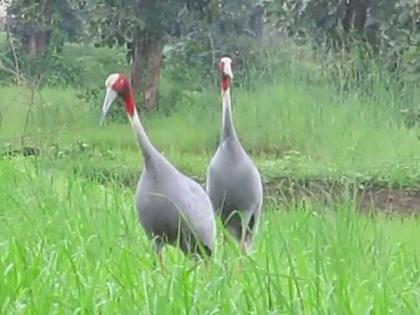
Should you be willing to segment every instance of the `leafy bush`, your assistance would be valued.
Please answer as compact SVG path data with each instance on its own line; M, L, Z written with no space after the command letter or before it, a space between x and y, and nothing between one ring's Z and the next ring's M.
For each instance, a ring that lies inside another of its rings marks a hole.
M330 60L334 65L329 68L333 69L332 76L336 77L338 70L347 79L355 78L364 84L356 84L362 88L366 86L364 80L371 81L372 63L376 69L374 73L386 71L392 72L395 80L400 82L400 87L403 87L405 83L417 81L420 76L420 51L418 47L420 43L420 6L418 2L402 0L391 2L384 1L342 0L324 0L316 1L294 0L264 0L267 15L274 26L300 43L315 44L317 49L327 53L333 53L329 57L337 57L336 61Z

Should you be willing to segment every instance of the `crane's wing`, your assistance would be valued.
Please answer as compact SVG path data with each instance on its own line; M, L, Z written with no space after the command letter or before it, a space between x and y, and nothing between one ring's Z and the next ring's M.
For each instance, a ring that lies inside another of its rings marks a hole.
M187 188L186 186L188 192L185 193L183 205L183 211L192 227L195 232L200 239L209 249L213 250L215 238L216 238L216 229L215 218L213 208L209 198L204 189L196 182L183 174Z

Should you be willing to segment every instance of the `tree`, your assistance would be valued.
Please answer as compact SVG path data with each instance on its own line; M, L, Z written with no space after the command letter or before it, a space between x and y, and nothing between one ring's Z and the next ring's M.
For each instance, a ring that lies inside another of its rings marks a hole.
M187 11L196 13L210 20L220 4L220 0L100 0L92 0L87 5L89 18L90 34L95 34L94 39L97 45L106 45L111 46L118 45L127 47L128 57L131 64L131 78L134 89L142 93L144 107L149 109L158 105L158 91L161 67L163 62L163 48L177 28L177 24L181 22L178 18L181 13Z
M328 48L334 48L350 50L356 41L365 45L356 45L360 48L365 48L370 59L372 54L393 71L400 69L409 73L416 72L416 76L407 76L417 80L420 72L420 52L418 48L420 44L420 5L418 1L405 0L387 1L361 0L321 0L317 1L297 0L265 0L264 4L270 19L276 27L286 31L292 37L308 39L315 42L319 47L324 45Z
M51 43L52 48L59 51L62 47L65 41L72 39L76 37L81 28L80 20L68 0L13 0L8 8L8 21L12 35L18 40L21 46L26 53L31 56L37 56L46 54Z
M70 0L11 0L7 2L6 28L8 39L9 49L2 54L0 62L0 67L7 76L12 75L19 85L22 81L21 79L26 78L26 83L32 82L33 84L40 85L45 84L49 79L49 75L53 68L58 69L61 65L60 53L65 42L77 39L81 30L82 25L79 17L74 9ZM61 83L65 83L69 77L64 73L57 78L60 80L52 79L50 82L61 80Z
M248 86L252 84L248 77L249 72L259 68L260 56L265 53L262 47L264 28L264 8L253 0L224 0L216 14L213 14L212 20L195 20L185 12L178 17L179 22L176 33L176 38L173 37L166 50L165 57L169 64L165 69L166 76L176 82L180 81L186 84L191 89L198 91L217 78L218 67L217 63L218 57L223 54L228 54L234 59L236 83Z
M314 39L318 44L322 44L328 35L335 36L338 29L340 28L348 33L352 30L357 30L359 33L364 31L367 15L367 10L369 5L366 0L321 0L317 1L295 0L268 0L264 1L269 17L273 20L277 26L283 28L290 35L307 36Z

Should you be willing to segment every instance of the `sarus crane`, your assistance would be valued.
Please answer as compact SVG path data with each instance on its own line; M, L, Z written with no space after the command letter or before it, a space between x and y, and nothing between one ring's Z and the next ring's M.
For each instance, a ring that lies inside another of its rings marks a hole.
M215 216L211 202L205 190L196 182L182 173L169 162L155 147L151 142L142 124L137 111L135 98L130 81L125 75L116 73L109 76L105 82L106 90L106 96L103 104L101 122L103 121L112 104L119 95L123 100L128 117L144 158L143 169L136 188L135 202L140 223L148 237L153 240L159 263L163 268L162 251L165 244L179 246L185 254L197 254L203 257L211 255L214 249L216 234Z
M222 107L223 113L222 132L219 146L209 165L207 175L207 190L214 208L220 215L223 224L239 242L240 246L244 253L248 253L259 225L262 210L263 196L263 188L261 178L258 169L241 144L234 127L231 104L231 96L230 92L233 75L231 66L232 62L231 57L221 57L220 62Z

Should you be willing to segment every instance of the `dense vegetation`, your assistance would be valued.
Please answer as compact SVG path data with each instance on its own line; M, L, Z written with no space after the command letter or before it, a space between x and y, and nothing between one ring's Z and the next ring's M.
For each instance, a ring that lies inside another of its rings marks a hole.
M420 198L419 93L417 87L418 70L419 4L415 1L367 1L240 0L181 1L118 0L92 1L12 0L0 38L0 290L0 314L235 314L239 313L278 314L417 314L419 307L419 220L413 217L389 218L381 213L371 217L359 214L360 209L418 213ZM234 58L234 115L239 135L261 171L265 186L265 215L253 254L244 258L233 243L224 244L220 238L212 265L202 265L186 258L173 248L167 249L167 274L159 273L151 247L138 225L133 203L134 191L143 161L121 105L113 107L106 125L98 126L105 79L112 72L130 73L136 88L143 121L154 143L180 169L204 183L207 165L218 144L221 117L216 60L225 52Z

